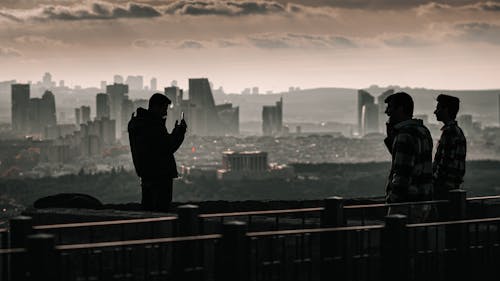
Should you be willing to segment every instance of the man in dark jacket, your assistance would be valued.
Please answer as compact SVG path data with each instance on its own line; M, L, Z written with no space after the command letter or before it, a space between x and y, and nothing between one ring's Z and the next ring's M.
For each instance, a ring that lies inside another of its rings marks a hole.
M386 114L390 117L387 126L387 137L384 141L392 157L391 169L386 190L386 199L387 203L399 203L413 201L422 201L431 200L432 196L432 153L433 141L429 131L423 124L422 120L416 119L412 119L414 106L412 98L406 93L400 92L387 97L385 101L387 104ZM413 206L411 212L414 217L409 219L412 221L421 221L425 219L430 209L428 206ZM402 208L391 208L390 213L396 213L409 214L409 209L404 207Z
M128 131L133 161L137 175L141 178L142 196L142 205L145 210L168 212L172 199L173 178L178 177L177 167L175 161L174 154L183 142L187 126L183 118L180 123L176 120L174 129L169 133L165 125L167 114L167 110L171 102L164 94L156 93L149 100L148 109L138 108L135 116L132 117L128 125Z
M456 122L456 116L459 110L459 106L460 100L455 97L441 94L437 98L437 105L434 113L438 121L442 122L445 125L441 128L442 132L436 152L433 165L434 191L435 199L447 199L448 190L459 189L462 183L465 174L466 154L466 139L463 132Z

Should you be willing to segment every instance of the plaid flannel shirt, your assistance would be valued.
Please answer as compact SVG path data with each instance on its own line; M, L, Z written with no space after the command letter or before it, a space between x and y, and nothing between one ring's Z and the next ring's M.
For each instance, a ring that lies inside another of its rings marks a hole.
M436 199L444 199L448 190L459 188L463 181L463 178L465 174L466 149L466 139L460 127L458 126L456 121L452 121L442 127L442 133L437 148L433 164L434 191Z
M386 189L387 201L389 203L430 200L432 196L432 153L433 141L429 131L423 124L422 120L416 119L412 119L398 123L394 127L394 132L392 136L388 136L384 141L392 156L392 164Z

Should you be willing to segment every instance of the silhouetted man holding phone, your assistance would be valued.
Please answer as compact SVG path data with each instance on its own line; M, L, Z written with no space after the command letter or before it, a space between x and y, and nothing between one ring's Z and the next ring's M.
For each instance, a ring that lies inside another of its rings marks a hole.
M442 122L444 125L441 129L442 133L438 144L433 164L434 190L434 197L439 200L443 199L447 199L447 194L449 190L455 189L459 189L465 174L466 150L466 139L463 132L456 122L456 116L459 110L459 106L460 100L455 97L441 94L437 98L436 110L434 112L438 121Z
M173 178L178 177L177 167L175 161L174 154L183 142L187 126L185 120L181 118L180 125L177 119L175 125L171 133L168 132L165 123L167 116L167 110L171 102L165 95L156 92L149 100L148 109L138 108L135 116L133 115L128 125L129 137L133 161L137 175L141 178L142 196L142 205L144 210L168 212L172 199Z
M403 92L398 92L386 98L387 107L385 113L390 117L386 124L387 128L387 137L384 141L392 157L391 168L386 189L386 199L387 203L399 203L413 201L424 201L432 199L432 151L433 141L429 131L423 124L423 120L413 119L413 114L414 104L411 96ZM425 206L411 206L412 221L420 221L425 220L431 207ZM389 214L398 213L408 215L410 210L406 207L390 207Z

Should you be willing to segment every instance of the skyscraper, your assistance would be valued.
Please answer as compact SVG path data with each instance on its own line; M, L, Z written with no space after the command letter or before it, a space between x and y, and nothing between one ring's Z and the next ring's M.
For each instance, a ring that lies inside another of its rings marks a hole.
M143 90L144 86L143 85L143 76L138 75L136 76L127 76L127 78L125 82L125 84L129 85L129 89L132 90L139 90L137 91Z
M361 135L366 135L366 134L379 132L379 122L378 117L379 111L379 107L377 104L369 103L364 105L363 104L362 113L362 130Z
M96 119L100 120L104 117L110 118L110 102L109 95L104 93L98 93L96 96Z
M283 101L282 96L278 102L277 101L275 106L264 106L262 113L262 123L263 135L270 136L279 134L282 132L283 124Z
M120 130L121 130L123 135L127 133L127 129L128 123L131 118L131 116L135 109L134 110L134 105L132 101L127 97L129 96L125 96L125 97L122 101L121 121L121 126Z
M124 82L124 80L122 76L120 75L114 75L113 80L115 84L123 84Z
M86 124L87 123L91 120L90 116L91 114L91 110L90 106L81 106L80 110L81 114L81 119L82 123Z
M81 122L81 115L80 108L75 108L75 122L77 126L80 126Z
M362 110L364 105L370 104L374 104L374 97L369 93L366 91L362 90L358 90L358 105L357 110L358 128L358 132L361 136L363 130L362 125Z
M40 113L40 120L43 126L54 126L57 124L55 99L54 94L50 91L46 90L42 96L42 101Z
M153 91L157 91L157 79L153 77L150 81L150 90Z
M190 103L194 105L195 107L191 114L195 116L190 116L190 121L193 133L200 135L221 135L223 130L215 107L215 102L213 97L208 79L204 78L200 78L198 79L189 79L189 97Z
M379 112L378 116L379 128L379 132L381 133L385 133L385 124L388 119L388 118L385 114L386 105L385 104L384 100L389 96L395 93L393 89L388 89L377 97L378 108Z
M42 99L40 98L30 98L29 103L29 110L28 114L29 124L29 133L33 134L37 134L42 133L43 125L40 120L42 104Z
M28 116L30 100L30 84L11 84L11 103L12 109L11 113L12 121L12 129L17 132L26 133L29 129L29 116Z
M110 100L110 119L115 120L117 138L121 138L121 133L122 123L121 125L122 117L122 104L126 94L129 90L128 85L124 84L118 84L116 83L112 85L108 85L106 91L109 96Z

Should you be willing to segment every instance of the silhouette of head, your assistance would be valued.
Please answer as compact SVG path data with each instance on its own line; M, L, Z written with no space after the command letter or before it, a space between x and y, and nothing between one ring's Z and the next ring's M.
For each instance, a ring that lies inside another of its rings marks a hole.
M404 92L398 92L387 97L384 101L387 105L385 112L388 117L389 115L389 123L394 124L413 118L413 113L414 105L413 101L410 95Z
M165 119L167 116L167 110L170 104L171 104L171 100L163 94L159 93L154 93L149 100L148 109L151 112Z
M442 94L440 94L437 98L437 102L436 108L434 112L438 121L447 122L455 119L459 109L460 100L456 97L451 96Z

